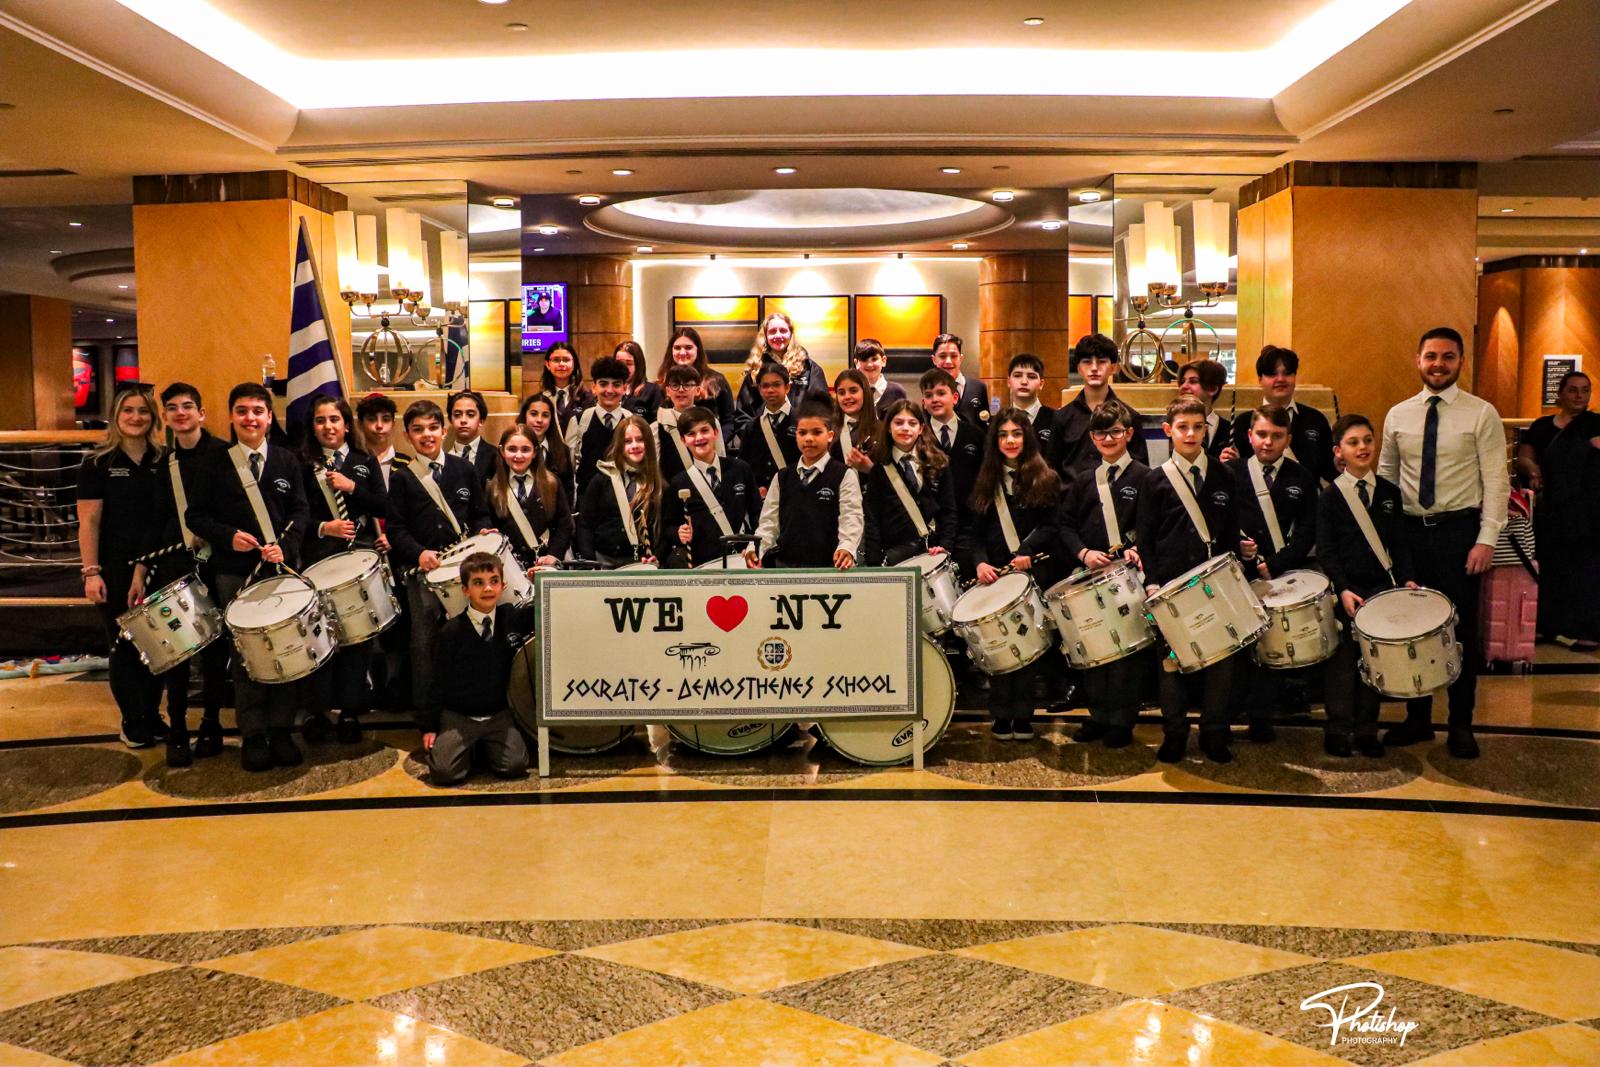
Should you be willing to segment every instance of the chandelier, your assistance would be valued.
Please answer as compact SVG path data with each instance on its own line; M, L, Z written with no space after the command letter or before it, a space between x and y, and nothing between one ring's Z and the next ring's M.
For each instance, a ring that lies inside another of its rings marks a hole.
M1145 203L1143 222L1130 225L1124 242L1130 304L1137 317L1137 325L1124 340L1122 350L1124 371L1135 381L1159 380L1166 369L1164 335L1175 328L1180 331L1183 349L1193 358L1198 357L1202 330L1210 332L1213 353L1220 349L1215 328L1193 314L1195 309L1214 307L1229 287L1230 216L1227 203L1203 199L1192 203L1191 237L1196 285L1203 299L1183 296L1183 281L1178 252L1181 234L1172 209L1161 202ZM1182 318L1166 326L1159 335L1147 325L1147 314L1182 312Z

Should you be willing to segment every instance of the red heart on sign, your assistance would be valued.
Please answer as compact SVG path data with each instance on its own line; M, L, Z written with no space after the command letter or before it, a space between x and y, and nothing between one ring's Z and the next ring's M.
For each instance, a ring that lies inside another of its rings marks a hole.
M728 632L740 625L748 613L748 604L744 597L738 595L730 597L714 596L709 599L706 606L708 617L721 631Z

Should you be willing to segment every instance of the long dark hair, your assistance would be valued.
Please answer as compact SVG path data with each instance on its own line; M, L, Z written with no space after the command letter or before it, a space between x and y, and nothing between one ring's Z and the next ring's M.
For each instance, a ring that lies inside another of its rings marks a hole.
M316 412L322 407L330 404L336 406L344 421L346 433L345 442L347 446L354 447L356 439L356 430L352 412L348 404L343 398L320 393L313 396L306 409L305 426L305 436L300 445L301 458L307 463L313 465L321 463L323 456L323 448L316 436L314 426Z
M654 530L659 513L663 488L657 451L658 435L650 424L641 416L635 414L624 417L617 424L605 458L620 471L628 466L624 445L627 429L634 426L641 433L645 449L645 457L635 469L639 475L639 485L631 506L641 527Z
M681 338L688 338L695 346L696 354L693 366L704 376L709 366L703 342L700 333L693 327L681 326L675 328L669 338L657 369L655 379L658 385L665 386L665 377L668 370L675 365L672 352L675 342Z
M1023 506L1040 507L1058 502L1061 481L1042 456L1037 435L1027 414L1016 407L1008 407L1001 410L991 421L983 452L983 460L968 504L980 513L992 507L997 489L1002 485L1007 461L998 448L999 430L1009 424L1020 426L1023 432L1023 447L1017 461L1016 498Z
M575 347L571 344L563 341L553 344L545 353L542 367L540 389L553 394L558 387L553 374L548 367L548 356L558 351L565 351L573 357L574 369L566 388L574 394L581 389L584 379L582 364Z
M883 435L883 425L876 415L873 392L863 372L852 367L841 371L833 381L835 420L841 428L846 417L837 400L837 391L841 382L852 382L861 388L863 395L862 407L857 419L855 447L860 447L860 440L867 440L870 451Z
M570 449L565 442L555 403L549 396L539 393L525 398L519 411L517 425L526 428L528 412L535 403L545 404L550 410L550 423L543 440L534 439L536 445L544 445L542 452L547 453L542 460L543 465L556 475L565 477L571 474L574 467ZM532 439L531 428L528 433Z
M509 440L517 436L527 439L533 447L533 458L528 470L547 516L553 514L557 504L559 485L555 476L547 466L538 442L525 424L520 422L508 428L500 435L496 451L502 450ZM502 454L499 463L486 488L490 506L496 515L509 516L509 504L511 471Z
M874 439L871 456L874 463L881 466L892 462L892 454L895 447L891 427L896 416L906 412L912 415L919 421L920 432L912 450L920 476L925 480L942 472L948 465L948 459L934 437L928 417L919 404L903 398L892 403L881 421L882 433Z
M626 340L618 343L613 350L613 358L620 351L626 351L631 355L633 363L633 371L628 383L628 395L633 395L644 382L646 377L645 363L646 359L642 346L632 340Z

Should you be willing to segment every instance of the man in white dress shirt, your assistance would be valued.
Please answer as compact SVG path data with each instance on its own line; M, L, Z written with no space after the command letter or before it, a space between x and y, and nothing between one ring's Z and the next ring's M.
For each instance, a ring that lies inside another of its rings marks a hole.
M1393 407L1385 417L1378 473L1401 488L1404 516L1401 529L1413 553L1417 583L1448 595L1457 613L1456 637L1463 649L1462 675L1449 688L1448 749L1455 758L1475 758L1479 751L1471 727L1476 695L1478 598L1481 576L1490 569L1495 544L1506 521L1510 486L1503 423L1493 406L1457 386L1465 354L1462 336L1450 327L1436 327L1422 335L1416 362L1424 389ZM1431 695L1408 701L1405 723L1388 731L1385 745L1403 745L1432 739Z

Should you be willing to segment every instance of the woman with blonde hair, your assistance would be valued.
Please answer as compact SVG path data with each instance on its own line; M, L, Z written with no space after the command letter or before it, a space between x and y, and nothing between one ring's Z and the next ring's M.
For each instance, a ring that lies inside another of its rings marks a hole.
M618 422L610 448L583 492L575 530L578 555L613 568L636 562L654 563L661 540L660 520L663 491L656 448L656 434L643 416L631 415Z
M796 408L807 399L829 400L828 384L822 369L798 340L792 319L784 312L776 311L768 314L764 320L745 363L745 374L738 393L737 404L742 429L764 406L757 387L759 372L764 365L775 363L782 365L789 374L789 393L791 405Z
M156 401L147 385L137 385L117 391L104 440L84 458L79 470L77 492L78 534L84 594L99 610L110 652L110 688L122 716L121 739L129 748L143 748L169 736L157 714L161 687L143 663L135 646L120 637L118 617L143 599L143 575L133 560L147 548L151 528L164 525L161 491L162 426Z

